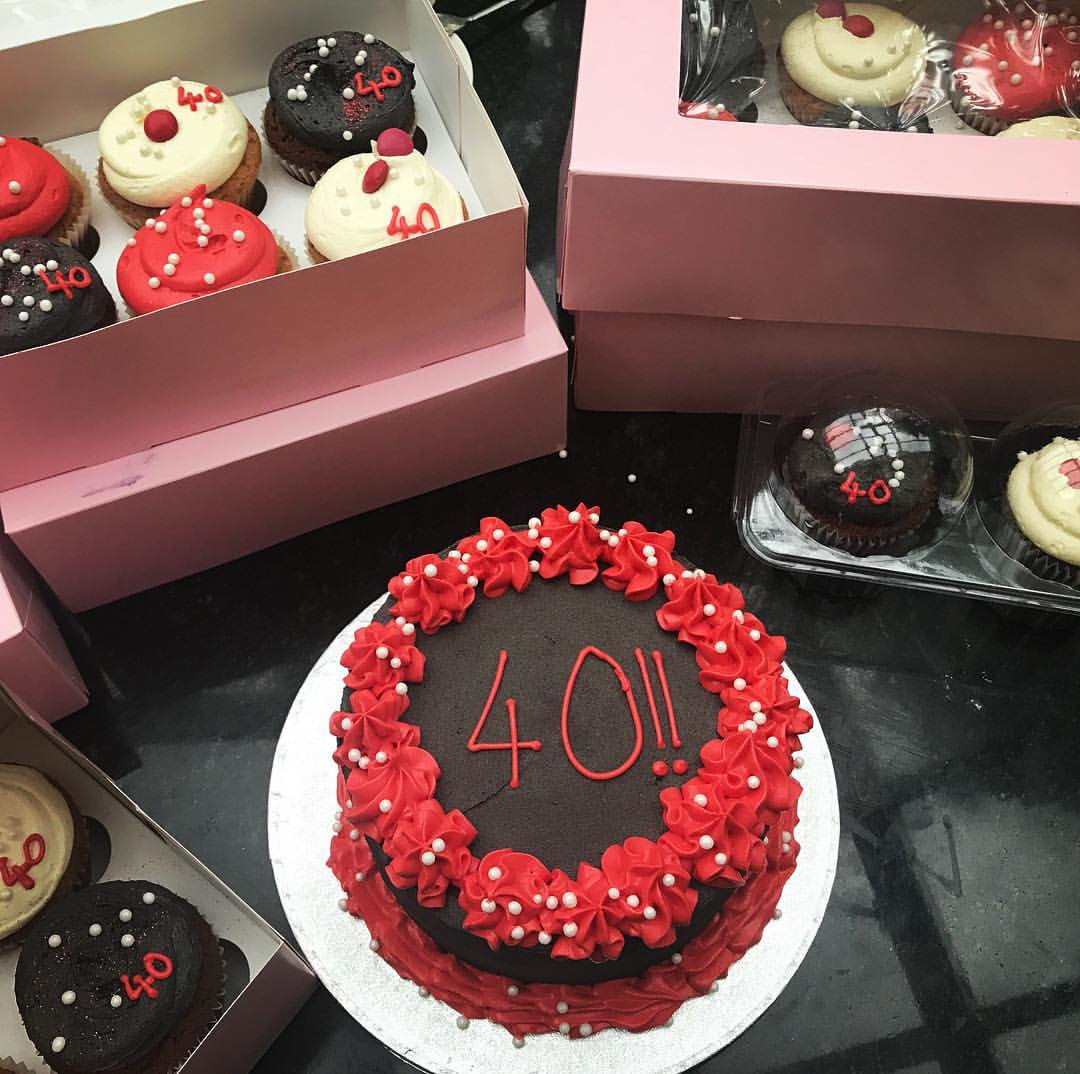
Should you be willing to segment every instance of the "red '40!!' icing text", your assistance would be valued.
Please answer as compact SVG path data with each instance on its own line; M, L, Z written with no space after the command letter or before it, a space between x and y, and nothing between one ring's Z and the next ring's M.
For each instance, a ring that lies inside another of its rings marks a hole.
M25 838L22 846L23 862L11 865L7 856L0 857L0 878L6 887L14 887L17 883L27 890L33 890L35 883L30 871L43 861L46 853L46 841L40 833L34 833Z

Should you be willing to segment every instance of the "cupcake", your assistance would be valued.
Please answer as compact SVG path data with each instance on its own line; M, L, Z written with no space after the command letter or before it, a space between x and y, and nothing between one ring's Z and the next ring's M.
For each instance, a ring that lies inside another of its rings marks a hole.
M213 198L246 207L254 189L261 160L261 146L257 133L232 100L215 87L176 78L152 84L119 104L105 117L99 132L100 161L97 177L104 197L132 227L137 227L199 185L205 185Z
M780 43L779 69L781 96L790 113L802 124L862 129L930 131L921 94L915 94L927 78L928 42L923 29L902 15L880 5L823 0L817 7L796 17L785 29Z
M257 216L236 205L206 197L206 186L201 184L158 216L147 221L129 241L117 265L117 282L122 296L133 315L148 313L191 299L288 271L295 267L292 253Z
M1046 116L1017 123L996 134L998 138L1063 140L1080 140L1080 119L1069 116Z
M990 135L1001 133L1008 125L1068 110L1080 103L1080 18L1061 9L1020 4L1013 8L997 4L961 32L953 52L952 105L960 117L972 127Z
M926 542L938 519L939 480L937 470L939 455L931 421L912 410L872 405L864 409L830 410L791 426L779 440L774 490L783 509L804 531L820 543L858 555L885 554L900 555Z
M207 922L188 902L159 885L142 881L117 881L91 886L56 904L38 919L21 949L15 975L15 999L29 1039L50 1068L61 1074L96 1074L100 1072L163 1074L176 1068L196 1046L220 1013L224 976L220 948Z
M1009 554L1041 577L1072 586L1080 586L1080 440L1056 436L1047 444L1035 452L1019 451L1017 461L1008 478L1006 493L1007 508L1016 530L1002 542Z
M429 232L460 223L468 218L463 198L446 177L431 166L404 130L387 130L372 145L372 153L362 153L338 162L316 184L307 203L305 222L310 257L316 262L325 262L384 247Z
M87 860L87 835L85 822L65 793L35 768L16 764L0 764L0 949L18 943L38 916L74 889L84 878Z
M414 131L415 121L413 65L392 47L368 34L339 30L327 37L309 38L285 48L274 60L269 73L269 98L264 115L264 132L269 144L291 175L312 186L337 161L354 154L391 127Z
M74 162L61 154L44 149L34 141L0 136L0 244L6 244L12 239L26 236L45 237L77 247L83 242L87 231L90 201L87 177Z
M92 262L70 246L47 238L14 238L0 248L0 356L70 338L115 323L117 316L115 303Z

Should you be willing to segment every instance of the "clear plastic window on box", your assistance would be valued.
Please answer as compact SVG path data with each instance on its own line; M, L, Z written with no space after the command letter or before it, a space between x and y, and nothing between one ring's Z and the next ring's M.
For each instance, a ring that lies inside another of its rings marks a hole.
M1055 404L1020 417L994 437L971 435L947 401L920 387L866 372L824 382L801 377L775 385L764 395L758 411L743 418L733 509L737 530L745 548L765 563L782 569L1080 614L1080 404Z
M685 117L898 132L1080 140L1080 1L1008 3L1003 0L891 0L881 3L798 0L684 0L682 62L679 111Z

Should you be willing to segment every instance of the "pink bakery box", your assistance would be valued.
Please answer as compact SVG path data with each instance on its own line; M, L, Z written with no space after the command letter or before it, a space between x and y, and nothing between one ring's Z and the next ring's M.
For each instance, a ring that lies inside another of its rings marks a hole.
M88 692L26 562L8 538L0 534L0 683L24 709L51 723L84 707L88 700Z
M57 733L0 690L0 759L6 762L28 764L44 772L64 789L91 827L90 866L94 882L145 878L162 884L194 904L219 938L226 966L225 1010L212 1029L175 1074L238 1074L250 1070L315 989L315 973L284 939L199 861L151 819L102 772ZM46 1074L47 1068L27 1038L14 999L14 977L19 948L0 952L0 1050L35 1073ZM101 828L107 836L92 837Z
M0 493L0 507L10 536L69 608L83 610L238 557L359 512L554 451L565 444L567 375L566 346L531 277L527 282L525 336L408 373L162 445L143 452Z
M315 0L303 5L255 3L251 0L169 0L167 5L148 0L125 6L120 23L33 41L34 23L0 47L0 68L9 84L38 88L0 97L0 132L35 136L76 158L92 178L92 219L103 239L94 263L113 289L116 259L130 231L103 200L95 181L97 124L115 104L144 86L174 73L215 83L239 96L238 103L258 128L269 65L282 46L328 27L360 27L402 48L415 61L425 92L416 99L433 152L454 165L463 182L472 217L465 223L345 260L305 268L143 316L64 342L17 353L0 360L0 489L9 488L398 374L522 335L527 203L492 124L470 83L467 72L427 0ZM303 209L309 189L286 175L264 142L260 177L270 196L261 217L304 258ZM54 87L40 81L43 70L64 73Z
M577 315L575 393L579 406L600 409L751 409L765 380L818 368L830 374L868 366L937 383L968 415L1012 417L1052 390L1066 397L1080 392L1080 303L1075 297L1080 271L1080 200L1075 143L943 134L909 137L890 132L686 119L678 114L682 6L679 0L587 0L576 101L561 190L559 285L563 307Z

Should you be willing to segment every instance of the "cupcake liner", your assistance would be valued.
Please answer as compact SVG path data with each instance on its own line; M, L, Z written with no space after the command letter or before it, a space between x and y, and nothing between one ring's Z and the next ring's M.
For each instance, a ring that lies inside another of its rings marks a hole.
M1005 554L1042 579L1073 588L1080 588L1080 567L1069 564L1045 552L1025 536L1014 516L1007 499L1003 497L1000 524L993 537Z
M194 1039L183 1056L173 1065L168 1068L167 1074L177 1074L191 1056L195 1053L202 1041L220 1018L224 1011L226 979L225 974L225 959L224 950L220 940L211 933L218 956L219 962L217 967L220 975L220 983L209 1012L209 1019L203 1027L195 1032Z
M973 106L954 84L950 92L950 102L953 109L961 120L973 129L990 136L996 135L1008 127L1008 123Z
M293 246L277 233L273 232L277 244L279 255L277 274L281 274L292 271L299 267L299 259Z
M48 147L48 152L63 166L69 177L69 182L73 188L77 188L81 195L81 204L75 213L67 212L49 237L84 252L83 246L89 226L91 191L89 179L82 167L65 153L52 147Z

